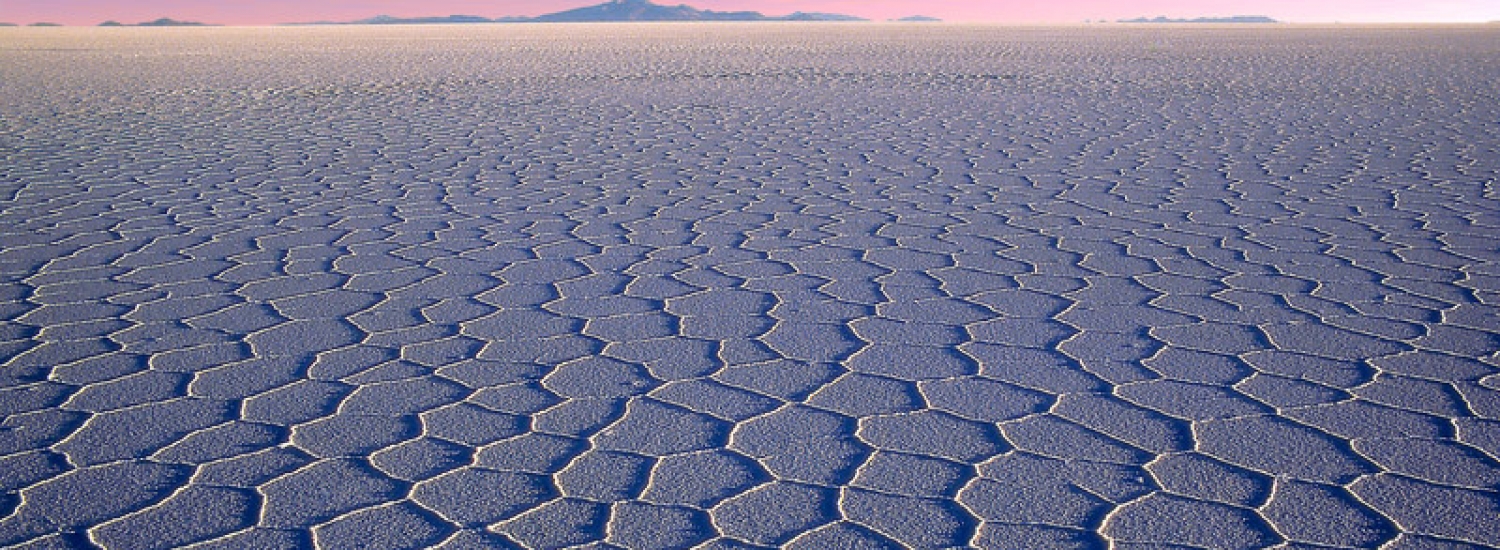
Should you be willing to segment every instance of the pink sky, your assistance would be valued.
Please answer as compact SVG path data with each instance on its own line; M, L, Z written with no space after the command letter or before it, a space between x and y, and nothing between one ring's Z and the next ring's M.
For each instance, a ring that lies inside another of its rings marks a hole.
M1027 23L1063 23L1162 15L1180 17L1244 15L1264 15L1291 22L1482 22L1500 20L1500 0L1000 0L654 0L660 4L685 3L704 10L754 10L773 16L798 11L839 12L878 20L920 14L956 21ZM164 17L229 25L259 25L320 20L355 20L381 14L407 17L459 14L495 17L510 15L534 15L596 4L604 0L25 0L0 0L0 21L23 24L43 21L74 25L94 25L107 19L132 23Z

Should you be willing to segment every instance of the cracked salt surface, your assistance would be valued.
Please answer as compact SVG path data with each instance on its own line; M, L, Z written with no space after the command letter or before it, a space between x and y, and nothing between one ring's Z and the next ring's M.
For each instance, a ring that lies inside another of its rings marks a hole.
M585 547L1448 548L1500 546L1500 69L1496 33L1480 27L1029 28L879 25L689 24L236 29L0 29L0 545L109 547Z

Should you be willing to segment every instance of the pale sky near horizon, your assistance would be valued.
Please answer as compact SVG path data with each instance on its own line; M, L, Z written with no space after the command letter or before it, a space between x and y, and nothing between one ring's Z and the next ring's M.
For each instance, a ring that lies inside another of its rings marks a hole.
M1500 0L1053 0L1045 3L1034 0L653 0L664 5L687 4L697 8L721 11L751 10L774 16L798 11L842 13L880 20L920 14L954 21L1014 23L1065 23L1153 16L1182 17L1263 15L1289 22L1393 23L1398 22L1486 22L1500 20ZM70 25L95 25L108 19L132 24L161 17L228 25L258 25L325 20L348 21L383 14L404 17L460 14L493 17L517 15L530 16L597 4L605 0L113 0L0 0L0 22L23 24L49 22Z

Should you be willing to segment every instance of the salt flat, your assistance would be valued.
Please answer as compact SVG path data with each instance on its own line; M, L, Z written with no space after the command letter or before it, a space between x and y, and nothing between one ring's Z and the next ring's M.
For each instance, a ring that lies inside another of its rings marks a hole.
M264 547L1015 548L1500 547L1500 35L1491 27L1027 27L764 24L0 30L0 547Z

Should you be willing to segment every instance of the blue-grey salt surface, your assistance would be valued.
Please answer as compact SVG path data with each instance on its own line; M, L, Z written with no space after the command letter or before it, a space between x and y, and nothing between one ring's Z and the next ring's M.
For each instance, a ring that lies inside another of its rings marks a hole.
M1035 27L773 24L684 24L240 29L0 29L0 546L48 547L853 548L1467 548L1500 546L1500 33L1486 27Z

